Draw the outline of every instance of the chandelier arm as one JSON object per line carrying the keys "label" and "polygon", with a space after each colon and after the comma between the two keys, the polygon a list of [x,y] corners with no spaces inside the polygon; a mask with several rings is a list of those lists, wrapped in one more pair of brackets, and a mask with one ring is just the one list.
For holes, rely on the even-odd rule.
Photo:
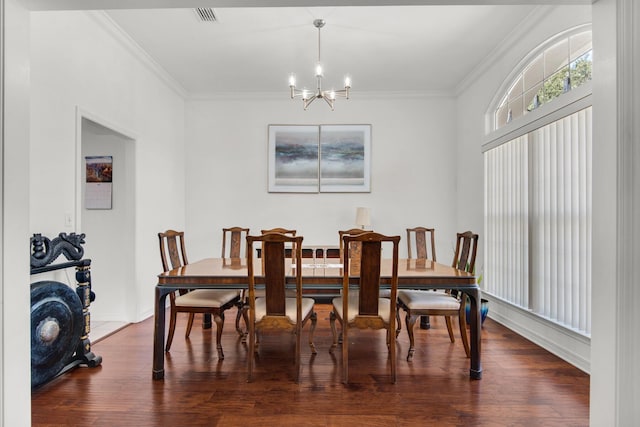
{"label": "chandelier arm", "polygon": [[318,98],[317,94],[315,95],[314,95],[310,98],[308,100],[304,100],[303,98],[303,107],[305,111],[309,105],[316,99]]}
{"label": "chandelier arm", "polygon": [[343,97],[347,99],[349,99],[349,89],[341,89],[343,90],[338,90],[334,91],[335,96],[338,96]]}
{"label": "chandelier arm", "polygon": [[325,96],[323,98],[327,103],[330,107],[333,112],[334,109],[334,99],[330,99],[330,98]]}

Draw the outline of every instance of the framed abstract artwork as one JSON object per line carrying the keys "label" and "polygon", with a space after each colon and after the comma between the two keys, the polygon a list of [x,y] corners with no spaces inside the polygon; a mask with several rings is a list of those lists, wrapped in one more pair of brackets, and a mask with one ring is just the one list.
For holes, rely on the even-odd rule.
{"label": "framed abstract artwork", "polygon": [[269,192],[300,192],[305,193],[318,192],[319,174],[319,153],[318,149],[319,139],[319,126],[293,125],[271,126],[269,128],[269,162],[268,167],[269,175],[268,186]]}
{"label": "framed abstract artwork", "polygon": [[371,162],[371,125],[269,125],[268,192],[298,192],[302,193],[325,192],[370,192]]}

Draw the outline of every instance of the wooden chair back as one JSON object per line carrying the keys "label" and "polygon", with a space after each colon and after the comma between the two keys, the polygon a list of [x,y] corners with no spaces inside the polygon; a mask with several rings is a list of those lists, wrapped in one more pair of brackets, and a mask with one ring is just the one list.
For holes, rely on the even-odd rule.
{"label": "wooden chair back", "polygon": [[457,233],[456,246],[452,267],[465,271],[473,273],[475,268],[478,241],[479,235],[471,232],[470,230],[462,233]]}
{"label": "wooden chair back", "polygon": [[166,230],[167,231],[158,233],[160,252],[164,272],[189,264],[188,263],[184,240],[184,231]]}
{"label": "wooden chair back", "polygon": [[[378,314],[380,294],[380,282],[382,259],[382,242],[389,242],[393,243],[392,259],[391,298],[391,309],[390,322],[394,324],[395,316],[395,303],[397,294],[398,274],[398,246],[401,236],[387,236],[373,232],[369,232],[356,235],[343,235],[344,248],[349,248],[345,254],[344,263],[343,286],[343,318],[348,320],[348,302],[349,288],[353,278],[357,278],[358,296],[358,312],[355,323],[359,323],[358,318],[362,319],[362,326],[371,327],[375,325],[379,328],[388,327],[374,319],[379,318]],[[353,247],[350,243],[359,243],[361,252],[359,261],[354,264],[349,252]],[[394,325],[392,330],[396,330]]]}
{"label": "wooden chair back", "polygon": [[[222,258],[241,258],[246,257],[247,253],[246,242],[246,237],[250,232],[249,228],[235,227],[228,228],[223,228],[222,251]],[[227,254],[227,236],[229,236],[229,250]],[[242,252],[243,242],[245,250],[243,254]]]}
{"label": "wooden chair back", "polygon": [[414,250],[415,248],[415,254],[417,259],[429,259],[433,261],[437,261],[436,257],[435,240],[435,229],[422,227],[406,228],[407,237],[408,258],[413,258]]}
{"label": "wooden chair back", "polygon": [[[354,228],[346,230],[339,230],[339,245],[340,259],[342,263],[344,260],[345,248],[343,240],[343,237],[347,235],[355,236],[360,234],[372,232],[374,230],[366,230],[358,228]],[[349,255],[355,260],[359,259],[361,251],[361,246],[360,242],[352,242],[350,246]]]}
{"label": "wooden chair back", "polygon": [[287,235],[292,236],[296,236],[296,232],[298,232],[294,229],[288,229],[277,227],[278,228],[266,229],[261,230],[261,234],[270,233],[278,233]]}
{"label": "wooden chair back", "polygon": [[[289,236],[296,236],[297,230],[293,229],[288,229],[280,227],[275,227],[277,228],[267,229],[263,229],[261,230],[261,234],[272,233],[278,233],[283,234]],[[295,250],[294,246],[292,246],[290,252],[288,249],[285,251],[291,254],[288,257],[292,259],[295,258]],[[264,252],[264,247],[263,250]]]}
{"label": "wooden chair back", "polygon": [[[285,244],[291,244],[294,249],[293,256],[296,266],[300,266],[302,262],[302,236],[295,237],[279,233],[273,232],[263,234],[259,236],[247,236],[248,251],[252,252],[254,243],[258,242],[262,244],[262,274],[265,293],[267,317],[282,318],[275,322],[283,322],[285,316],[286,280],[286,260]],[[254,304],[256,295],[255,288],[256,284],[253,257],[248,257],[249,300],[250,304]],[[296,299],[300,302],[302,291],[302,268],[295,268],[296,276]],[[255,310],[252,306],[250,310],[251,316]],[[250,318],[249,322],[253,325],[254,319]],[[299,302],[296,310],[301,311]],[[298,320],[302,313],[298,312]]]}

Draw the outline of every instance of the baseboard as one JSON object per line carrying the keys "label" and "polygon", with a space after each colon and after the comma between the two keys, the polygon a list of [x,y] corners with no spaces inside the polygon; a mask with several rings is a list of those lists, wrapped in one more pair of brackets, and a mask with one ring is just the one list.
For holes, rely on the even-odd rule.
{"label": "baseboard", "polygon": [[589,338],[547,320],[543,318],[499,299],[494,298],[490,295],[482,294],[483,298],[489,300],[489,312],[488,317],[508,328],[571,364],[586,373],[590,373],[590,361],[591,343]]}

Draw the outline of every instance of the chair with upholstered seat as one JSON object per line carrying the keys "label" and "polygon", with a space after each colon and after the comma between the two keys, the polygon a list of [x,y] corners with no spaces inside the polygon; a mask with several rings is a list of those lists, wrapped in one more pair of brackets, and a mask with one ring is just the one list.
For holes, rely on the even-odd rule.
{"label": "chair with upholstered seat", "polygon": [[[195,313],[210,314],[216,324],[216,343],[219,359],[225,359],[221,343],[221,339],[224,323],[224,312],[228,309],[238,305],[240,301],[240,290],[225,290],[197,289],[195,290],[179,290],[170,294],[170,320],[169,331],[165,351],[169,351],[172,343],[176,325],[177,313],[189,313],[185,335],[188,340],[193,324]],[[184,233],[173,230],[158,233],[161,258],[164,272],[184,266],[188,264],[184,239]]]}
{"label": "chair with upholstered seat", "polygon": [[[366,230],[357,228],[353,228],[348,230],[338,230],[340,241],[339,249],[340,251],[340,258],[342,262],[344,259],[344,254],[345,250],[343,242],[343,237],[346,235],[350,235],[355,236],[364,233],[372,232],[374,230]],[[361,254],[361,242],[351,242],[350,245],[349,255],[352,261],[359,262]],[[390,289],[380,289],[380,296],[388,298],[390,297]],[[396,311],[396,326],[397,330],[396,334],[397,336],[401,328],[400,319],[399,315]],[[340,336],[338,340],[341,340]]]}
{"label": "chair with upholstered seat", "polygon": [[[428,260],[436,262],[435,233],[435,228],[417,227],[406,229],[407,237],[407,251],[409,259],[414,259],[414,255],[416,260]],[[398,305],[398,317],[397,315],[398,323],[396,333],[397,336],[401,331],[399,316],[400,305]],[[427,329],[429,324],[428,320],[429,320],[428,316],[422,316]],[[440,293],[445,291],[436,291]]]}
{"label": "chair with upholstered seat", "polygon": [[[333,335],[333,343],[329,352],[334,351],[338,344],[338,336],[335,324],[336,320],[342,325],[343,383],[348,383],[349,342],[348,337],[351,328],[368,329],[386,329],[386,341],[391,361],[391,382],[396,383],[396,369],[395,324],[396,302],[398,279],[398,246],[401,236],[387,236],[373,232],[367,232],[356,235],[344,235],[343,239],[345,251],[344,260],[342,296],[333,299],[330,317],[330,322]],[[390,292],[390,298],[380,297],[380,283],[382,260],[382,244],[386,242],[393,244]],[[351,257],[349,253],[352,247],[359,247],[361,252],[359,260]],[[350,245],[355,242],[360,244],[355,246]]]}
{"label": "chair with upholstered seat", "polygon": [[[227,228],[223,228],[222,247],[221,256],[223,259],[238,260],[247,256],[246,243],[246,236],[250,233],[250,228],[236,227],[231,227]],[[238,308],[235,325],[237,333],[244,338],[245,332],[240,327],[240,319],[244,313],[243,304],[245,291],[241,291],[241,298],[238,304]],[[247,318],[244,324],[248,324]],[[243,245],[244,247],[244,251],[242,251]]]}
{"label": "chair with upholstered seat", "polygon": [[[460,332],[466,355],[470,358],[470,352],[466,326],[465,306],[467,297],[462,293],[440,292],[412,290],[400,290],[398,294],[398,304],[406,313],[405,321],[410,341],[410,346],[407,357],[407,361],[411,361],[415,351],[415,343],[413,329],[417,319],[420,315],[437,316],[445,316],[448,331],[451,343],[455,343],[451,318],[454,316],[458,317]],[[473,272],[475,263],[478,240],[478,235],[469,231],[457,234],[456,245],[452,266],[463,271]]]}
{"label": "chair with upholstered seat", "polygon": [[[316,353],[315,347],[313,343],[313,335],[318,317],[314,311],[314,299],[302,297],[302,271],[300,267],[302,260],[302,236],[295,237],[279,233],[272,232],[256,236],[247,236],[247,245],[250,254],[255,243],[260,243],[262,247],[262,262],[257,271],[254,267],[254,261],[252,256],[247,257],[249,292],[248,301],[249,329],[248,380],[251,381],[253,376],[254,360],[257,344],[256,335],[266,330],[272,330],[290,332],[295,336],[295,381],[299,382],[301,351],[301,336],[303,328],[310,319],[309,343],[312,353]],[[287,261],[285,245],[290,245],[293,249],[293,259],[298,268],[295,268],[295,294],[292,298],[287,296]],[[263,288],[264,296],[259,297],[255,294],[257,285]]]}

